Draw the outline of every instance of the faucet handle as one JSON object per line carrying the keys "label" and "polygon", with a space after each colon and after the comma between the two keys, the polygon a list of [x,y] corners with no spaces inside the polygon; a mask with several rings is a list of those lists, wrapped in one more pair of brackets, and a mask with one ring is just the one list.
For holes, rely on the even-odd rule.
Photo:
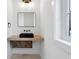
{"label": "faucet handle", "polygon": [[25,29],[24,32],[26,31]]}
{"label": "faucet handle", "polygon": [[24,30],[24,32],[30,32],[32,30],[28,29],[30,30]]}

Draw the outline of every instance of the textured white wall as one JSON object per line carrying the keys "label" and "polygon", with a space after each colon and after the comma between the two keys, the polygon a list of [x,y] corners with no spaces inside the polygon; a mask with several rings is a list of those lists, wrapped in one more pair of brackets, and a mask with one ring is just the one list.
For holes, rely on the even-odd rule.
{"label": "textured white wall", "polygon": [[[70,55],[69,50],[70,52],[70,47],[66,45],[62,44],[59,42],[55,41],[55,39],[61,39],[61,34],[60,29],[61,31],[61,25],[60,27],[61,23],[60,25],[61,20],[59,19],[61,19],[60,14],[60,6],[56,7],[55,2],[60,2],[60,0],[42,0],[39,2],[41,3],[40,6],[40,16],[41,30],[43,36],[44,34],[44,39],[45,39],[41,44],[41,55],[42,59],[70,59]],[[54,3],[54,4],[52,7],[51,2],[53,1]],[[56,13],[56,8],[58,10]],[[57,17],[56,15],[57,13]]]}
{"label": "textured white wall", "polygon": [[[7,0],[7,22],[8,22],[12,23],[13,19],[13,1],[11,0]],[[9,37],[12,33],[12,28],[7,28],[7,36]]]}

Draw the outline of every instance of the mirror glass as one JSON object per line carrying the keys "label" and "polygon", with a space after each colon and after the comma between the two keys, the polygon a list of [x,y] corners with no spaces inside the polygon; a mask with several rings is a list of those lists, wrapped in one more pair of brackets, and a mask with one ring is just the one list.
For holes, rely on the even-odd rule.
{"label": "mirror glass", "polygon": [[17,16],[18,22],[18,26],[23,26],[30,27],[34,27],[35,25],[35,12],[18,12]]}

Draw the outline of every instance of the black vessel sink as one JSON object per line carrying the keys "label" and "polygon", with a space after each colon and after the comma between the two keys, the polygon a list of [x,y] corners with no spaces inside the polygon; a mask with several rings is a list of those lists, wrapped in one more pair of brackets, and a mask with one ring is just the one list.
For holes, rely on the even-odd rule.
{"label": "black vessel sink", "polygon": [[18,36],[21,38],[33,38],[34,36],[34,34],[32,33],[22,33]]}

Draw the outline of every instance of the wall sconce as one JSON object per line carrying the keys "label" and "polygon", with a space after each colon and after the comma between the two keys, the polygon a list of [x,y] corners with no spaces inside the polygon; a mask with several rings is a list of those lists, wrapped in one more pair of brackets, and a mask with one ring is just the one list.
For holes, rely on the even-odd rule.
{"label": "wall sconce", "polygon": [[32,1],[30,0],[21,0],[25,3],[30,3]]}
{"label": "wall sconce", "polygon": [[11,26],[11,23],[9,21],[8,23],[8,28],[12,27]]}

